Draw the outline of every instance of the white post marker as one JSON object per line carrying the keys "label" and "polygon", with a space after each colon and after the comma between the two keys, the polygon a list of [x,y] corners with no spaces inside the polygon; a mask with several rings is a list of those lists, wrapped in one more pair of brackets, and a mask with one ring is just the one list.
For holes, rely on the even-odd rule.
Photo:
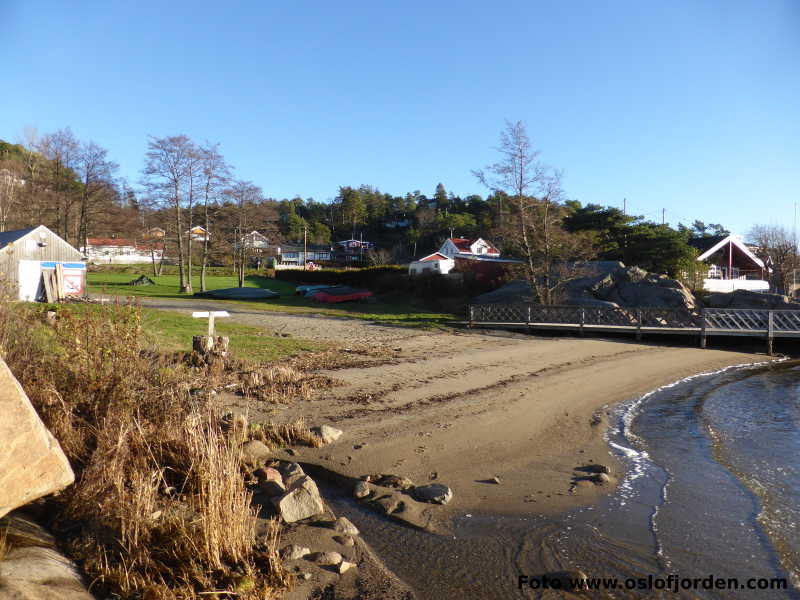
{"label": "white post marker", "polygon": [[193,312],[192,315],[193,318],[208,318],[208,336],[215,336],[215,318],[220,317],[230,317],[229,313],[226,311],[205,311],[203,312]]}

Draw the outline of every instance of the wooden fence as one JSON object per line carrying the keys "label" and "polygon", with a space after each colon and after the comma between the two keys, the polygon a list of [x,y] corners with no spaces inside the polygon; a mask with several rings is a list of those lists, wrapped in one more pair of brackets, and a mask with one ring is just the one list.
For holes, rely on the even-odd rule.
{"label": "wooden fence", "polygon": [[603,307],[553,306],[529,304],[482,304],[468,306],[468,325],[560,330],[577,330],[581,335],[586,331],[619,332],[635,332],[638,340],[645,333],[696,335],[700,337],[701,347],[706,347],[706,340],[709,335],[727,335],[764,337],[768,343],[768,352],[772,353],[773,339],[777,337],[800,337],[800,310],[734,309],[702,309],[696,312],[685,309]]}

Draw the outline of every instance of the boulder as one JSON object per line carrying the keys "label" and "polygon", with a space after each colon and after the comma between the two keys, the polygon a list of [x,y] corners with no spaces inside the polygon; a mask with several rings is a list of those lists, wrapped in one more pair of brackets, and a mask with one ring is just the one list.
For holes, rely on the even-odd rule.
{"label": "boulder", "polygon": [[301,466],[295,462],[284,462],[279,465],[278,469],[282,475],[283,479],[283,483],[286,488],[290,488],[294,486],[295,482],[306,476]]}
{"label": "boulder", "polygon": [[442,504],[447,504],[452,498],[453,494],[451,489],[446,485],[438,483],[428,484],[429,485],[418,486],[414,488],[413,493],[414,498],[422,502]]}
{"label": "boulder", "polygon": [[271,498],[279,496],[286,492],[286,488],[280,481],[263,479],[259,483],[259,488],[262,493],[268,497]]}
{"label": "boulder", "polygon": [[297,560],[302,558],[310,554],[310,550],[309,548],[294,544],[285,547],[281,552],[281,556],[285,561],[292,560]]}
{"label": "boulder", "polygon": [[322,426],[311,428],[312,432],[318,436],[324,444],[329,444],[335,442],[342,436],[343,432],[342,430],[326,425],[320,425]]}
{"label": "boulder", "polygon": [[[650,273],[638,267],[627,267],[622,263],[614,261],[594,261],[575,265],[577,276],[564,286],[564,304],[591,307],[668,308],[683,308],[691,311],[697,308],[693,293],[680,282],[660,274]],[[515,280],[494,291],[479,296],[473,299],[473,303],[536,303],[537,299],[529,283],[523,280]]]}
{"label": "boulder", "polygon": [[343,574],[351,568],[357,566],[353,563],[343,560],[338,564],[337,569],[337,571],[340,575]]}
{"label": "boulder", "polygon": [[357,499],[362,499],[368,497],[372,493],[372,489],[369,483],[364,481],[360,481],[355,484],[353,491],[353,496]]}
{"label": "boulder", "polygon": [[348,519],[345,517],[338,517],[334,523],[333,528],[337,532],[353,536],[359,535],[359,531],[355,525]]}
{"label": "boulder", "polygon": [[266,446],[263,442],[256,440],[251,440],[244,443],[242,447],[242,457],[244,462],[251,465],[259,465],[266,461],[269,457],[271,452],[268,446]]}
{"label": "boulder", "polygon": [[776,294],[750,291],[748,290],[736,290],[736,291],[725,293],[715,293],[707,294],[703,299],[703,304],[709,308],[742,308],[765,309],[800,309],[800,302],[794,301],[787,296]]}
{"label": "boulder", "polygon": [[318,552],[311,554],[308,558],[317,564],[325,566],[331,566],[340,564],[344,559],[340,553],[333,551],[328,551],[326,552]]}
{"label": "boulder", "polygon": [[0,357],[0,445],[0,517],[17,507],[24,505],[38,498],[63,489],[74,481],[74,475],[69,463],[58,442],[44,425],[23,389]]}
{"label": "boulder", "polygon": [[0,521],[0,529],[10,542],[10,546],[0,559],[0,598],[11,600],[92,600],[93,596],[85,588],[80,575],[75,565],[56,550],[53,536],[32,519],[30,515],[15,510]]}
{"label": "boulder", "polygon": [[291,523],[312,517],[325,511],[324,504],[314,481],[309,477],[304,475],[296,481],[286,493],[271,500],[286,523]]}

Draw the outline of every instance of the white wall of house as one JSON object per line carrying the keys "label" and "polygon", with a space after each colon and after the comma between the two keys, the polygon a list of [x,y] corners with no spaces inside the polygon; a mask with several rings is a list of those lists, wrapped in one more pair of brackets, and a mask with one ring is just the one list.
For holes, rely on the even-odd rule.
{"label": "white wall of house", "polygon": [[447,259],[443,260],[412,261],[409,265],[409,275],[413,275],[426,273],[437,274],[448,274],[454,267],[456,262],[452,259]]}
{"label": "white wall of house", "polygon": [[741,289],[744,290],[764,292],[768,292],[770,289],[769,283],[763,280],[743,279],[704,279],[703,289],[710,292],[730,292]]}

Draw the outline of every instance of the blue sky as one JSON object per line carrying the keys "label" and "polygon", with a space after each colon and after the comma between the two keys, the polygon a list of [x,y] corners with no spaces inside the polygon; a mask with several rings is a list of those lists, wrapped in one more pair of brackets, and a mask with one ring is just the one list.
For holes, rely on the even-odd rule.
{"label": "blue sky", "polygon": [[271,0],[245,2],[0,0],[0,138],[16,142],[27,125],[46,133],[69,125],[78,137],[105,145],[131,182],[138,180],[148,135],[186,134],[198,140],[218,141],[239,178],[255,181],[269,196],[331,198],[340,185],[371,184],[396,195],[417,189],[431,196],[438,181],[457,194],[484,193],[469,171],[492,162],[504,119],[524,121],[545,162],[564,170],[567,195],[585,202],[620,206],[625,196],[631,212],[660,220],[662,207],[671,223],[697,218],[743,232],[756,222],[792,225],[794,204],[800,201],[800,4],[797,0],[648,2],[640,1],[404,2]]}

